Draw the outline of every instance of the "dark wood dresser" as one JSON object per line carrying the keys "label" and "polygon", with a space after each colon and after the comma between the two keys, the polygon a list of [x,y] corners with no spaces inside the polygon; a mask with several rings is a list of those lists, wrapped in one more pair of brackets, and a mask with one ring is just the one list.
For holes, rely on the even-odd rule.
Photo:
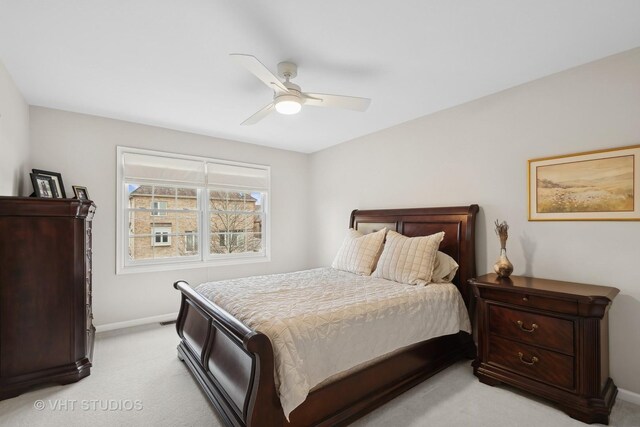
{"label": "dark wood dresser", "polygon": [[550,400],[572,417],[584,422],[608,424],[609,416],[618,390],[609,376],[608,337],[608,309],[619,290],[611,287],[590,285],[514,276],[508,279],[500,279],[494,273],[469,280],[477,301],[478,355],[473,364],[475,374],[481,382],[491,385],[505,383]]}
{"label": "dark wood dresser", "polygon": [[71,199],[0,197],[0,400],[18,395],[35,385],[46,383],[64,384],[77,381],[90,374],[95,329],[92,324],[91,291],[92,220],[95,210],[94,202]]}

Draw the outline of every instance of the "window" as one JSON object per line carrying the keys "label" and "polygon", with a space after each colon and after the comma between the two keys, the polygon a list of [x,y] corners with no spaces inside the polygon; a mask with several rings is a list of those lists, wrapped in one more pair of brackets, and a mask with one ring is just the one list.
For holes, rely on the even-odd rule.
{"label": "window", "polygon": [[[226,252],[234,252],[233,248],[238,246],[238,237],[242,232],[242,230],[233,230],[229,232],[218,233],[219,241],[218,246],[227,248]],[[212,240],[212,244],[215,240],[215,236]]]}
{"label": "window", "polygon": [[211,234],[210,239],[210,252],[214,254],[247,253],[260,252],[262,248],[262,226],[264,219],[262,193],[258,192],[216,191],[210,191],[209,194]]}
{"label": "window", "polygon": [[166,210],[168,205],[168,201],[153,201],[151,204],[151,215],[154,216],[162,216],[166,215]]}
{"label": "window", "polygon": [[197,252],[197,236],[195,232],[193,231],[187,231],[185,237],[185,251],[188,252]]}
{"label": "window", "polygon": [[192,156],[187,156],[128,148],[118,147],[118,241],[117,272],[122,273],[265,261],[269,260],[268,224],[269,220],[268,200],[270,171],[268,166],[246,164]]}
{"label": "window", "polygon": [[198,189],[174,185],[157,185],[149,183],[141,184],[126,182],[125,193],[127,200],[127,207],[125,211],[129,224],[126,240],[128,239],[126,261],[129,266],[133,266],[137,263],[149,263],[165,261],[172,259],[193,259],[198,256],[198,252],[186,250],[186,241],[188,236],[198,232],[200,228],[199,212]]}
{"label": "window", "polygon": [[171,227],[153,227],[152,236],[152,246],[171,246]]}

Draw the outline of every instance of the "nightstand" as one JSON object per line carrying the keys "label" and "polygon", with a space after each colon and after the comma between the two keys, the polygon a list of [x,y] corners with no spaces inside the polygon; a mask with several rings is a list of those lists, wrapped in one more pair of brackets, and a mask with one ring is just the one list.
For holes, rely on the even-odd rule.
{"label": "nightstand", "polygon": [[607,423],[618,390],[609,376],[608,336],[608,310],[614,298],[620,291],[616,288],[515,276],[504,280],[493,273],[469,280],[476,298],[478,354],[473,364],[475,374],[481,382],[491,385],[504,383],[552,401],[572,417],[586,423]]}

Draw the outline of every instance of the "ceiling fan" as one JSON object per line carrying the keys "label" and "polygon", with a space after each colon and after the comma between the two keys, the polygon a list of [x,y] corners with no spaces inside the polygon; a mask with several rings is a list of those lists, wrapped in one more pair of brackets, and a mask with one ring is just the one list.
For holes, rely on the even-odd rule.
{"label": "ceiling fan", "polygon": [[369,107],[371,100],[367,98],[302,92],[300,87],[289,80],[297,76],[297,64],[290,62],[279,62],[278,67],[278,73],[284,80],[283,82],[270,71],[254,56],[243,54],[231,54],[230,56],[274,91],[274,98],[272,102],[244,121],[240,125],[252,125],[260,121],[274,110],[280,113],[289,115],[298,113],[304,105],[323,107],[332,107],[349,109],[357,111],[364,111]]}

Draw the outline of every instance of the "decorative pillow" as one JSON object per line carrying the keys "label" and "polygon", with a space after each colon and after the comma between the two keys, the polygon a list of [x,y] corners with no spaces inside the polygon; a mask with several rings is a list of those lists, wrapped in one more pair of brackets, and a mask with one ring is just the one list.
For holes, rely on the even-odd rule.
{"label": "decorative pillow", "polygon": [[431,235],[410,238],[389,230],[384,248],[373,276],[408,284],[428,284],[431,279],[440,242],[444,239],[444,231]]}
{"label": "decorative pillow", "polygon": [[371,274],[381,250],[387,230],[386,228],[379,231],[365,235],[358,231],[350,228],[332,264],[332,268],[367,276]]}
{"label": "decorative pillow", "polygon": [[432,283],[444,283],[451,282],[455,276],[459,266],[455,260],[451,257],[443,252],[437,251],[436,257],[435,264],[431,280]]}

